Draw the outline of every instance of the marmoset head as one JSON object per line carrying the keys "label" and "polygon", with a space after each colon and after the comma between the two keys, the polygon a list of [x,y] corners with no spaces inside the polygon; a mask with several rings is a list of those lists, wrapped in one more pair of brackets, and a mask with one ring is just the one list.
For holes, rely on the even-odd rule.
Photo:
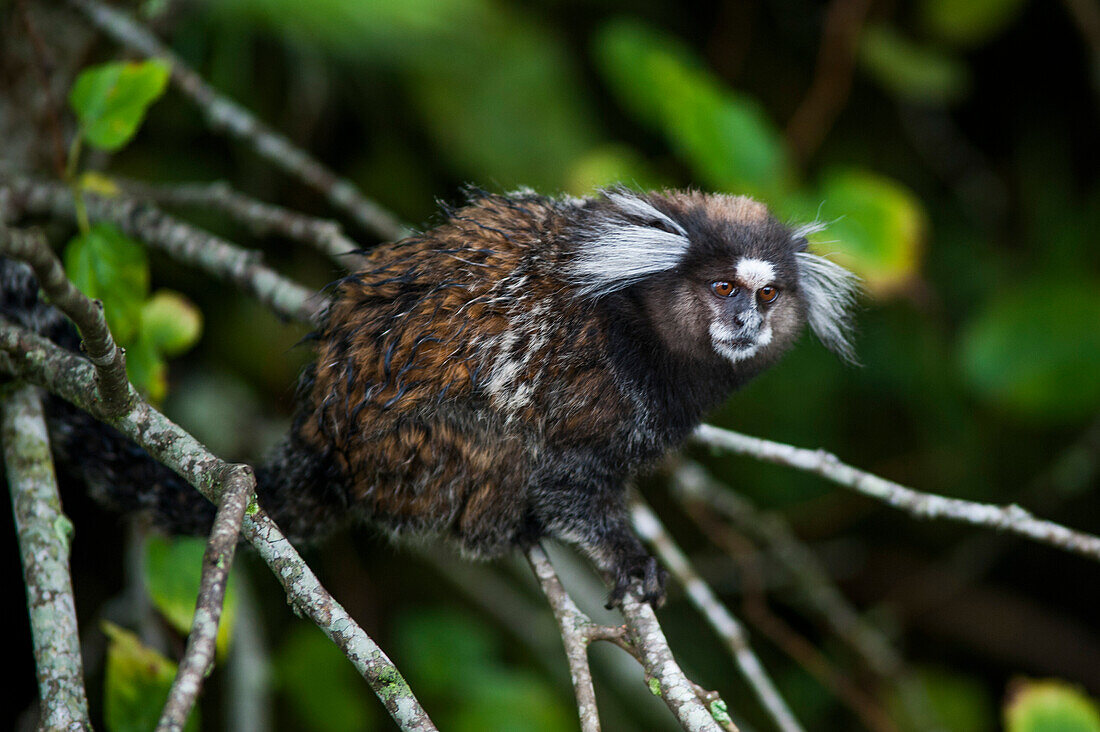
{"label": "marmoset head", "polygon": [[738,366],[770,362],[792,344],[806,321],[824,344],[847,361],[855,361],[850,341],[851,319],[858,279],[848,270],[807,250],[806,238],[817,226],[788,227],[774,218],[763,204],[742,196],[673,191],[642,194],[620,189],[609,191],[586,206],[586,216],[577,233],[581,241],[570,267],[570,279],[584,294],[599,297],[623,291],[639,298],[652,326],[670,350],[693,358],[721,358]]}

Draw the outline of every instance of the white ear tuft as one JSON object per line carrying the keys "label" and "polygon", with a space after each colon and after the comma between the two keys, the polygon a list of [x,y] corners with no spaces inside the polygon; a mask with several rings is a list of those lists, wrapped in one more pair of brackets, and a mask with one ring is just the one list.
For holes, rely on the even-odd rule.
{"label": "white ear tuft", "polygon": [[623,213],[634,216],[654,222],[659,222],[682,236],[686,237],[687,233],[682,226],[648,202],[628,190],[618,190],[605,194],[609,200],[615,204]]}
{"label": "white ear tuft", "polygon": [[816,220],[799,225],[793,228],[791,232],[791,238],[795,241],[806,238],[811,235],[823,231],[828,227],[828,223],[818,220]]}
{"label": "white ear tuft", "polygon": [[795,256],[798,263],[800,282],[806,303],[808,324],[814,333],[827,347],[849,363],[858,364],[851,342],[853,324],[852,315],[859,289],[859,278],[848,270],[820,256],[806,252],[798,252]]}
{"label": "white ear tuft", "polygon": [[644,199],[626,190],[616,190],[604,194],[615,207],[611,211],[598,214],[594,221],[581,232],[583,240],[569,266],[569,278],[582,295],[599,297],[625,288],[649,276],[675,268],[689,248],[690,242],[683,227]]}

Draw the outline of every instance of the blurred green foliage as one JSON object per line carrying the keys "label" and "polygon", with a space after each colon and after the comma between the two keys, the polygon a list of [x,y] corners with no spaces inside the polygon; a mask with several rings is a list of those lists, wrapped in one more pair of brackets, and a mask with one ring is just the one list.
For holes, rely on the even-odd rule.
{"label": "blurred green foliage", "polygon": [[[189,633],[199,590],[207,539],[200,537],[166,537],[155,535],[146,539],[143,564],[145,589],[154,605],[167,622],[183,636]],[[226,589],[216,644],[218,657],[223,659],[227,651],[236,618],[237,600],[235,580],[231,573]]]}
{"label": "blurred green foliage", "polygon": [[316,627],[299,622],[274,650],[274,684],[288,704],[295,721],[294,728],[310,732],[364,732],[385,727],[385,723],[380,724],[379,713],[370,699],[364,695],[363,681],[339,649]]}
{"label": "blurred green foliage", "polygon": [[[104,710],[105,726],[113,732],[146,732],[156,727],[177,669],[177,665],[154,650],[145,646],[137,636],[111,623],[104,621],[102,628],[109,641],[107,650]],[[199,713],[197,707],[184,726],[185,732],[196,732],[199,728]]]}

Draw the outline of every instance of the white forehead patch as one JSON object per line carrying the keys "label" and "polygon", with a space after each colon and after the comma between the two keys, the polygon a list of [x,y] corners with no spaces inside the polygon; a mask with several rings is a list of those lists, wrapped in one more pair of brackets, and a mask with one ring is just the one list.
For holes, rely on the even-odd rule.
{"label": "white forehead patch", "polygon": [[738,263],[736,271],[738,279],[755,290],[775,281],[775,270],[772,264],[764,260],[746,257],[741,259]]}

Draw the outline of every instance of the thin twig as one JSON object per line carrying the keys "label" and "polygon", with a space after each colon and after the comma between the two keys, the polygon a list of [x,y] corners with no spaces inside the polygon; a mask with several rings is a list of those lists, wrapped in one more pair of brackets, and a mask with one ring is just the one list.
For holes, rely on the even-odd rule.
{"label": "thin twig", "polygon": [[35,58],[32,65],[43,95],[45,115],[52,149],[54,172],[60,177],[64,176],[66,169],[66,150],[58,106],[50,84],[49,76],[51,69],[50,54],[31,16],[27,0],[18,0],[16,5]]}
{"label": "thin twig", "polygon": [[8,229],[0,222],[0,254],[26,262],[33,270],[40,286],[53,304],[74,322],[82,337],[85,351],[95,367],[103,401],[102,408],[107,413],[118,414],[126,408],[130,399],[130,387],[127,376],[124,351],[116,345],[104,317],[102,303],[88,299],[69,280],[56,256],[41,233]]}
{"label": "thin twig", "polygon": [[337,222],[316,218],[261,201],[241,193],[225,182],[153,185],[141,182],[114,180],[128,195],[164,205],[212,208],[222,212],[248,227],[255,236],[277,235],[303,242],[319,250],[345,269],[353,269],[357,261],[361,261],[360,247],[346,236]]}
{"label": "thin twig", "polygon": [[1093,89],[1094,93],[1100,95],[1100,6],[1093,0],[1063,0],[1066,9],[1088,47],[1091,55],[1091,66]]}
{"label": "thin twig", "polygon": [[228,465],[220,482],[223,486],[212,530],[204,553],[202,576],[186,650],[180,663],[158,725],[157,730],[182,730],[193,707],[205,677],[213,665],[216,641],[223,607],[225,593],[245,511],[255,495],[255,479],[252,469],[245,465]]}
{"label": "thin twig", "polygon": [[269,162],[322,193],[333,206],[349,214],[363,227],[384,240],[396,240],[408,235],[409,231],[394,215],[364,196],[352,182],[337,175],[234,101],[219,93],[146,28],[122,13],[96,0],[69,0],[70,4],[82,12],[102,31],[124,46],[145,56],[163,59],[171,66],[172,82],[201,109],[212,129],[227,133],[249,145],[258,154]]}
{"label": "thin twig", "polygon": [[269,669],[270,660],[264,638],[263,618],[257,607],[251,584],[250,572],[239,572],[236,578],[237,602],[236,621],[226,666],[227,677],[226,694],[228,701],[225,718],[225,728],[234,732],[265,732],[273,728],[272,715],[271,684]]}
{"label": "thin twig", "polygon": [[[90,220],[110,222],[122,232],[164,251],[178,260],[205,270],[216,277],[236,284],[283,317],[307,323],[313,323],[319,309],[319,295],[293,282],[261,263],[259,253],[243,249],[203,230],[169,216],[150,204],[122,196],[108,197],[85,193],[83,197]],[[3,202],[8,209],[25,213],[74,220],[76,215],[71,192],[66,186],[25,176],[0,174],[0,191],[8,190]]]}
{"label": "thin twig", "polygon": [[41,712],[39,729],[91,729],[83,680],[83,669],[69,563],[72,523],[62,514],[39,389],[29,385],[17,385],[0,395],[0,434],[22,563],[36,664]]}
{"label": "thin twig", "polygon": [[873,0],[831,0],[825,11],[821,39],[814,77],[809,89],[788,123],[785,134],[789,146],[801,161],[807,161],[818,148],[844,105],[850,92],[859,38]]}
{"label": "thin twig", "polygon": [[676,662],[652,607],[636,598],[633,593],[627,592],[622,601],[621,609],[627,624],[628,638],[636,650],[651,690],[663,699],[686,731],[712,731],[722,729],[717,719],[729,720],[725,704],[720,699],[705,706],[697,686],[688,680]]}
{"label": "thin twig", "polygon": [[869,730],[876,732],[898,732],[898,728],[869,690],[862,688],[836,666],[821,649],[772,611],[768,604],[763,573],[760,564],[760,552],[751,541],[720,520],[703,501],[684,500],[685,509],[705,535],[717,546],[723,549],[739,566],[743,580],[742,609],[745,617],[773,643],[812,675],[839,700],[855,713]]}
{"label": "thin twig", "polygon": [[565,648],[578,708],[578,713],[582,732],[600,732],[600,723],[592,677],[587,655],[589,631],[593,624],[584,613],[579,610],[560,582],[543,548],[536,543],[527,550],[527,558],[557,620]]}
{"label": "thin twig", "polygon": [[[0,318],[0,370],[40,385],[72,404],[99,417],[146,450],[156,460],[172,469],[209,499],[216,503],[227,463],[216,457],[200,442],[137,396],[127,411],[114,417],[97,414],[98,393],[93,368],[86,360],[68,352],[44,338]],[[242,533],[271,568],[295,607],[320,627],[344,651],[402,730],[432,730],[436,729],[395,666],[382,651],[320,584],[311,570],[271,519],[254,503],[247,510]]]}
{"label": "thin twig", "polygon": [[688,559],[674,542],[655,514],[639,497],[634,496],[630,507],[633,526],[641,538],[650,545],[665,565],[684,587],[689,598],[724,642],[760,701],[779,728],[785,732],[802,732],[802,728],[777,690],[760,661],[752,650],[742,627],[693,568]]}
{"label": "thin twig", "polygon": [[[738,732],[727,712],[726,704],[716,692],[706,690],[686,678],[673,657],[650,605],[640,602],[629,592],[623,599],[622,610],[627,622],[625,626],[613,627],[597,624],[577,607],[560,582],[552,565],[541,546],[528,549],[527,558],[548,599],[562,634],[574,682],[583,730],[600,729],[586,651],[587,644],[600,639],[614,643],[634,657],[643,668],[651,692],[662,699],[677,718],[683,729],[690,732],[721,729],[727,732]],[[578,680],[576,675],[579,671],[583,676]]]}
{"label": "thin twig", "polygon": [[888,678],[896,676],[903,664],[901,656],[884,634],[865,620],[840,592],[816,556],[796,538],[789,526],[778,515],[761,512],[744,498],[716,480],[696,463],[685,461],[676,468],[672,476],[674,494],[688,501],[702,502],[731,521],[741,531],[768,546],[799,589],[801,598],[825,623],[829,629],[860,655],[867,667],[877,675]]}
{"label": "thin twig", "polygon": [[843,463],[833,454],[821,450],[813,451],[749,436],[702,424],[693,434],[696,441],[733,452],[815,473],[836,483],[921,518],[939,518],[1006,531],[1095,560],[1100,560],[1100,537],[1071,529],[1050,521],[1038,519],[1017,504],[1002,506],[946,497],[914,490]]}

